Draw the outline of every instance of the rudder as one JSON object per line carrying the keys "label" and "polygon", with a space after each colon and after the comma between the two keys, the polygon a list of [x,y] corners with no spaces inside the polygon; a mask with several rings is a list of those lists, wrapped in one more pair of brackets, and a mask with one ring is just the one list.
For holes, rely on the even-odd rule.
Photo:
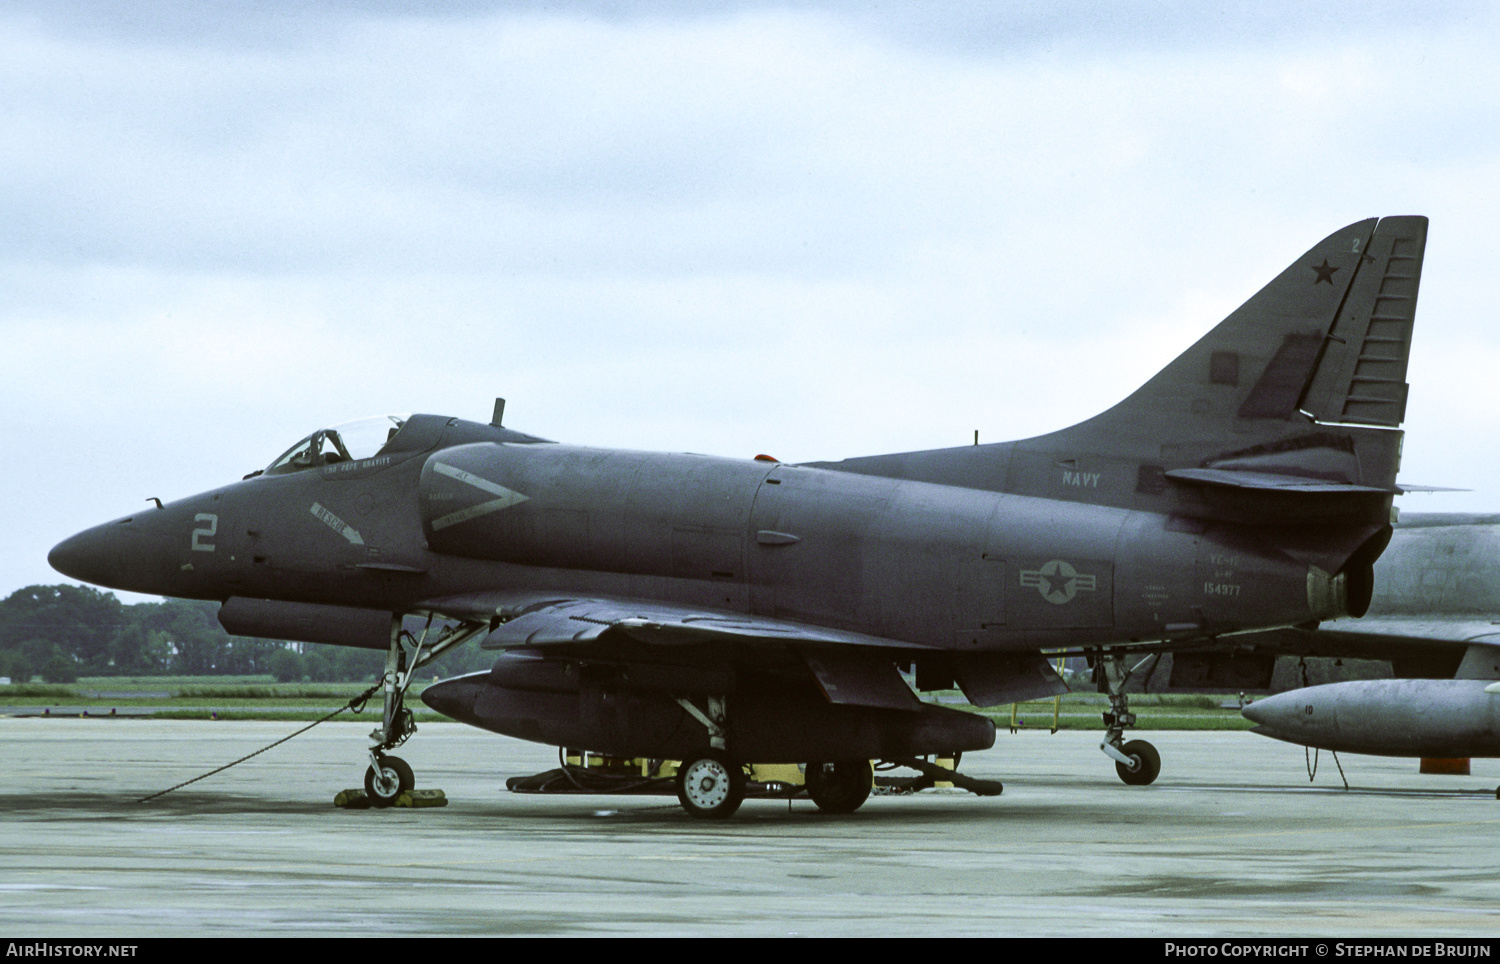
{"label": "rudder", "polygon": [[1361,259],[1363,266],[1325,343],[1324,354],[1303,397],[1302,409],[1324,422],[1349,423],[1394,427],[1403,422],[1407,395],[1406,374],[1428,223],[1425,217],[1392,217],[1381,220]]}

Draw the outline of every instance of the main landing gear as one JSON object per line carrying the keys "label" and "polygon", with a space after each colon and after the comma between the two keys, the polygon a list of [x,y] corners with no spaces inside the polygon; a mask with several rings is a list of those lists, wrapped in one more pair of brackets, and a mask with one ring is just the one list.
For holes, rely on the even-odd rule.
{"label": "main landing gear", "polygon": [[846,760],[826,763],[818,762],[808,763],[804,775],[805,787],[809,796],[822,812],[833,814],[846,814],[854,812],[869,798],[873,785],[873,768],[868,760]]}
{"label": "main landing gear", "polygon": [[382,678],[383,700],[382,724],[369,735],[374,744],[369,751],[370,764],[364,776],[364,789],[372,805],[378,808],[392,806],[403,793],[409,793],[415,786],[414,771],[404,760],[387,754],[407,741],[416,731],[413,712],[404,706],[404,698],[417,670],[444,652],[471,639],[488,628],[486,623],[461,623],[444,628],[429,645],[427,641],[431,618],[419,638],[404,629],[402,615],[396,613],[392,619],[390,641],[385,672]]}
{"label": "main landing gear", "polygon": [[1127,670],[1123,655],[1105,654],[1094,659],[1095,679],[1100,691],[1109,695],[1110,711],[1102,714],[1107,733],[1099,748],[1115,762],[1117,775],[1125,784],[1142,786],[1152,784],[1161,771],[1161,755],[1152,744],[1143,740],[1124,741],[1124,730],[1135,725],[1136,717],[1129,711],[1125,685],[1135,672],[1150,663],[1152,671],[1160,658],[1160,654],[1152,655]]}

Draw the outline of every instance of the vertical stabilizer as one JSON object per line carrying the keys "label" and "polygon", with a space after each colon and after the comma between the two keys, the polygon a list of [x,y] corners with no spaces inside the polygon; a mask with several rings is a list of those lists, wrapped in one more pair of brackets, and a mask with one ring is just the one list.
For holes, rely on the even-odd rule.
{"label": "vertical stabilizer", "polygon": [[1427,227],[1424,217],[1392,217],[1357,222],[1328,235],[1125,400],[1094,418],[1054,433],[1014,442],[845,460],[828,468],[1257,525],[1350,524],[1385,527],[1398,464],[1407,391],[1405,378]]}
{"label": "vertical stabilizer", "polygon": [[1157,467],[1173,483],[1232,489],[1309,494],[1312,481],[1325,482],[1318,505],[1339,512],[1339,486],[1392,490],[1399,462],[1400,433],[1407,397],[1406,374],[1427,225],[1423,216],[1360,221],[1326,237],[1122,403],[1079,426],[1015,444],[1019,462],[1023,452],[1048,453],[1080,461],[1102,458],[1139,458],[1144,479]]}
{"label": "vertical stabilizer", "polygon": [[1144,507],[1176,491],[1179,510],[1245,521],[1332,518],[1352,512],[1370,519],[1380,512],[1371,496],[1391,492],[1398,466],[1401,424],[1407,399],[1406,372],[1427,223],[1421,216],[1363,220],[1333,233],[1296,260],[1232,314],[1120,404],[1073,428],[1016,443],[1010,471],[1011,490],[1052,495],[1033,483],[1047,463],[1118,465],[1117,477],[1136,467],[1134,496],[1109,500]]}
{"label": "vertical stabilizer", "polygon": [[1342,353],[1323,350],[1353,293],[1369,287],[1358,283],[1366,276],[1367,254],[1380,222],[1371,218],[1336,231],[1304,254],[1244,304],[1119,405],[1069,431],[1108,424],[1169,442],[1264,433],[1268,422],[1310,421],[1298,411],[1322,358]]}

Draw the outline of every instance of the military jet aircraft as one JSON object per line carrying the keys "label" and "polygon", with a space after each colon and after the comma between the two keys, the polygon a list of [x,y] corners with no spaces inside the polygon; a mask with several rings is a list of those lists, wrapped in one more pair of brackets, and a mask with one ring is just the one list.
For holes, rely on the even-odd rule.
{"label": "military jet aircraft", "polygon": [[[821,809],[847,813],[870,793],[870,760],[902,761],[991,747],[995,731],[986,717],[922,702],[914,692],[958,687],[980,707],[1054,694],[1065,688],[1043,653],[1088,655],[1112,701],[1102,748],[1127,783],[1150,784],[1161,765],[1153,746],[1123,736],[1133,723],[1123,681],[1136,654],[1176,650],[1211,661],[1234,653],[1236,634],[1363,614],[1372,596],[1372,566],[1390,538],[1409,352],[1427,224],[1421,216],[1365,220],[1331,233],[1121,404],[1076,426],[1028,440],[806,464],[580,447],[546,441],[502,426],[500,402],[489,425],[433,415],[388,418],[317,430],[245,480],[92,528],[60,543],[48,558],[61,573],[96,584],[146,593],[223,601],[219,619],[231,633],[377,648],[387,652],[383,722],[374,734],[365,787],[381,802],[412,786],[411,768],[390,754],[414,729],[403,697],[417,667],[470,638],[500,652],[493,670],[428,686],[422,699],[451,718],[526,739],[620,756],[679,759],[678,800],[694,816],[727,816],[741,804],[745,762],[807,764],[807,791]],[[403,627],[413,614],[443,628],[418,636]]]}
{"label": "military jet aircraft", "polygon": [[1248,705],[1241,712],[1257,724],[1252,732],[1309,747],[1374,755],[1448,758],[1500,756],[1500,565],[1500,517],[1433,514],[1404,518],[1375,569],[1377,589],[1368,616],[1353,626],[1336,623],[1314,630],[1289,630],[1284,635],[1307,635],[1306,648],[1328,653],[1346,652],[1390,658],[1396,678],[1339,682],[1290,690]]}

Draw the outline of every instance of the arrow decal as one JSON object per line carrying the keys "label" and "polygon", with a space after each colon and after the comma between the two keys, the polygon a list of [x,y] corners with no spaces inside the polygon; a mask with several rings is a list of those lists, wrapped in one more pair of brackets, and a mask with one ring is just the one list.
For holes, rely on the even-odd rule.
{"label": "arrow decal", "polygon": [[364,545],[364,541],[359,532],[345,523],[338,517],[317,503],[313,503],[310,508],[311,513],[345,538],[353,545]]}
{"label": "arrow decal", "polygon": [[435,531],[449,527],[476,517],[499,511],[529,500],[528,496],[511,490],[459,468],[440,462],[433,464],[434,471],[479,489],[497,497],[491,500],[442,516],[431,523],[431,528]]}

